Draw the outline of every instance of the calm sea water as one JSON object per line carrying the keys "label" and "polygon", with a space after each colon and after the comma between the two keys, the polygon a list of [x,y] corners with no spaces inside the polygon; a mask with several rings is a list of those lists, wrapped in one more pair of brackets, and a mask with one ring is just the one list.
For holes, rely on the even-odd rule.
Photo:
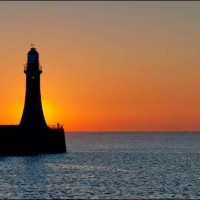
{"label": "calm sea water", "polygon": [[66,133],[67,154],[60,154],[44,155],[21,157],[0,157],[0,199],[6,198],[11,199],[47,199],[51,198],[88,199],[164,199],[200,199],[200,133],[108,133],[104,134],[96,133],[81,133],[72,134]]}

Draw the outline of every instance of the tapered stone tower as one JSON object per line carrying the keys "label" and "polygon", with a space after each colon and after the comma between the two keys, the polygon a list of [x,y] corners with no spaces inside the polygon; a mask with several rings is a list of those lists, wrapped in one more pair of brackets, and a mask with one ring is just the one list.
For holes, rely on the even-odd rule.
{"label": "tapered stone tower", "polygon": [[33,46],[28,53],[27,56],[27,63],[24,69],[24,73],[26,74],[26,86],[25,99],[24,108],[22,116],[20,123],[20,126],[26,127],[37,128],[47,128],[47,127],[45,119],[43,112],[42,105],[40,87],[40,76],[42,72],[42,69],[39,62],[39,55],[35,48]]}

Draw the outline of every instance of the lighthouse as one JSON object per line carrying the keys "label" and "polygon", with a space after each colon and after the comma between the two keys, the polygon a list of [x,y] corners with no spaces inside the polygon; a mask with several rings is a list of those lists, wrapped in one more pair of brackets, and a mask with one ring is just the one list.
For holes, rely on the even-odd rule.
{"label": "lighthouse", "polygon": [[42,107],[41,95],[40,84],[40,76],[42,73],[42,69],[39,62],[39,54],[36,49],[33,45],[27,55],[27,63],[24,68],[24,72],[26,76],[26,83],[25,100],[23,112],[20,123],[20,126],[24,127],[35,128],[47,128],[47,126],[44,115]]}
{"label": "lighthouse", "polygon": [[48,127],[46,123],[42,107],[42,102],[40,86],[40,77],[42,73],[42,69],[40,65],[39,58],[39,54],[33,44],[27,55],[27,63],[24,68],[24,72],[26,76],[26,83],[25,98],[24,107],[21,119],[19,125],[0,125],[0,155],[29,155],[43,153],[65,153],[66,151],[65,137],[64,130],[63,126],[59,126],[51,128]]}

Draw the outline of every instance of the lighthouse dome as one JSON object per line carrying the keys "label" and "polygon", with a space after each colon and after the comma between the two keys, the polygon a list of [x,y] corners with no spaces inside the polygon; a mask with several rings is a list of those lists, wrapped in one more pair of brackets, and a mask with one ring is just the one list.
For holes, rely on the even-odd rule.
{"label": "lighthouse dome", "polygon": [[38,51],[37,53],[36,48],[33,47],[33,49],[32,47],[28,53],[28,55],[38,55]]}

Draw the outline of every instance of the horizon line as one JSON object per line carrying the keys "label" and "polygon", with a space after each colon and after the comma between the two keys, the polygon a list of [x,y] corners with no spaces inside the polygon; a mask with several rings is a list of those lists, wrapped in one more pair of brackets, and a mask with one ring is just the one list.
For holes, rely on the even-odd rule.
{"label": "horizon line", "polygon": [[157,131],[159,130],[153,131],[133,131],[135,130],[131,131],[97,131],[93,130],[95,131],[65,131],[65,133],[195,133],[200,132],[200,130],[177,130],[161,131]]}

